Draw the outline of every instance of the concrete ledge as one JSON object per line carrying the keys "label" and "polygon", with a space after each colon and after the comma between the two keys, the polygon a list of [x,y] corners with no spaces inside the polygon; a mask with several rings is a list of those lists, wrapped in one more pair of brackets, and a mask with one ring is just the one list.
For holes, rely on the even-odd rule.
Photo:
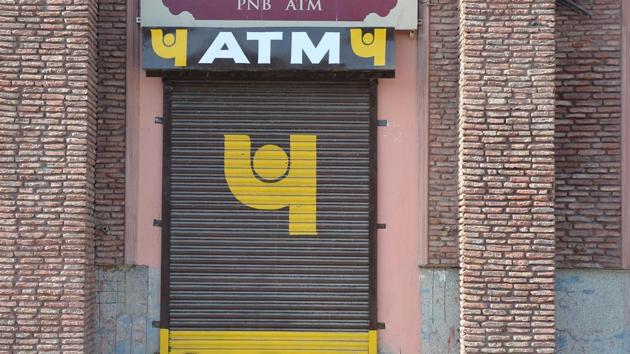
{"label": "concrete ledge", "polygon": [[557,347],[558,353],[585,354],[595,353],[608,354],[623,354],[630,353],[630,272],[626,271],[594,270],[558,270],[556,284],[557,300]]}
{"label": "concrete ledge", "polygon": [[429,268],[421,268],[420,273],[421,323],[421,353],[450,354],[459,354],[459,269]]}
{"label": "concrete ledge", "polygon": [[[556,276],[556,298],[557,354],[623,354],[630,353],[630,272],[610,270],[572,270],[558,269]],[[421,337],[423,354],[459,354],[458,330],[459,318],[458,269],[421,268]]]}
{"label": "concrete ledge", "polygon": [[105,267],[96,269],[97,285],[96,317],[97,321],[95,339],[97,353],[138,354],[152,354],[159,351],[159,329],[152,327],[152,321],[159,320],[159,272],[144,266],[120,266],[118,267]]}

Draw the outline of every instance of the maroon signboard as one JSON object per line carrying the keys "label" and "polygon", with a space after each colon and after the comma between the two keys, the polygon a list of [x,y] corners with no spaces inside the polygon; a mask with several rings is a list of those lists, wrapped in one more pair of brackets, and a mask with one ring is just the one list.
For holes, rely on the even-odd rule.
{"label": "maroon signboard", "polygon": [[321,27],[389,27],[413,30],[417,28],[417,0],[141,0],[141,22],[143,27],[270,27],[302,27],[306,26]]}
{"label": "maroon signboard", "polygon": [[286,0],[282,1],[260,0],[162,0],[163,4],[175,15],[188,11],[196,20],[253,20],[316,21],[363,21],[370,13],[383,17],[387,16],[394,8],[399,0]]}

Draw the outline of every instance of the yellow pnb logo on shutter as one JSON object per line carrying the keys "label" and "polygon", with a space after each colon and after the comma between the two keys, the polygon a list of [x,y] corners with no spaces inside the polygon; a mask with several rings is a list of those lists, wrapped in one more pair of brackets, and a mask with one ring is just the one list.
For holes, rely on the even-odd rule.
{"label": "yellow pnb logo on shutter", "polygon": [[289,207],[289,235],[317,235],[316,197],[317,193],[317,144],[315,135],[290,135],[290,159],[282,148],[276,145],[265,145],[258,149],[253,158],[253,164],[251,157],[251,143],[249,135],[224,135],[224,173],[230,190],[239,201],[252,208],[262,210],[277,210]]}

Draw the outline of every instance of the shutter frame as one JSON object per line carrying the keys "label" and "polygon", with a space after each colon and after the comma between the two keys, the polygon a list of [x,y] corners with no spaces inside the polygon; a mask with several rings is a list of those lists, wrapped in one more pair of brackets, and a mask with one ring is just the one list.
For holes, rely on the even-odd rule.
{"label": "shutter frame", "polygon": [[[173,313],[171,284],[173,280],[172,267],[177,267],[178,260],[172,263],[173,249],[179,246],[172,244],[171,233],[172,227],[172,207],[173,180],[173,149],[177,148],[173,142],[173,124],[179,114],[173,106],[178,99],[177,90],[198,86],[211,85],[243,85],[246,91],[253,86],[260,88],[266,85],[276,86],[288,83],[283,81],[272,82],[268,81],[215,81],[193,80],[170,80],[165,80],[164,91],[164,114],[163,183],[162,266],[162,285],[161,327],[172,331],[181,328],[185,330],[230,330],[230,328],[190,328],[177,322],[173,323],[171,317]],[[323,88],[341,85],[357,88],[362,87],[369,104],[366,116],[368,128],[365,132],[368,138],[367,151],[368,160],[365,177],[369,179],[367,209],[367,217],[368,237],[367,256],[368,262],[366,270],[368,274],[367,295],[367,324],[361,328],[349,328],[341,326],[342,331],[365,332],[369,330],[375,330],[377,326],[376,317],[376,126],[376,80],[366,81],[324,82],[305,82],[301,83],[291,82],[291,85],[302,85],[313,88],[321,84]],[[298,326],[294,328],[285,327],[272,330],[310,330],[335,332],[337,328],[303,328]],[[236,330],[268,330],[267,328],[253,328],[232,328]],[[320,197],[318,189],[318,203]],[[277,143],[276,140],[269,143]],[[320,145],[318,143],[318,154]],[[309,236],[298,236],[307,238]]]}

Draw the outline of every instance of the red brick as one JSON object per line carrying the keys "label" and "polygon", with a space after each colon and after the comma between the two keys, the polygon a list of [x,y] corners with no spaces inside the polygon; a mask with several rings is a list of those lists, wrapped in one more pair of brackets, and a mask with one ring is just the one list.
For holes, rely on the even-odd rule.
{"label": "red brick", "polygon": [[553,88],[555,81],[554,34],[555,0],[523,0],[518,2],[470,0],[460,0],[459,150],[459,242],[461,337],[461,351],[467,353],[546,353],[555,349],[554,333],[536,336],[535,328],[555,326],[554,258],[555,254],[553,193],[555,172],[554,146],[550,138],[554,135],[555,95]]}

